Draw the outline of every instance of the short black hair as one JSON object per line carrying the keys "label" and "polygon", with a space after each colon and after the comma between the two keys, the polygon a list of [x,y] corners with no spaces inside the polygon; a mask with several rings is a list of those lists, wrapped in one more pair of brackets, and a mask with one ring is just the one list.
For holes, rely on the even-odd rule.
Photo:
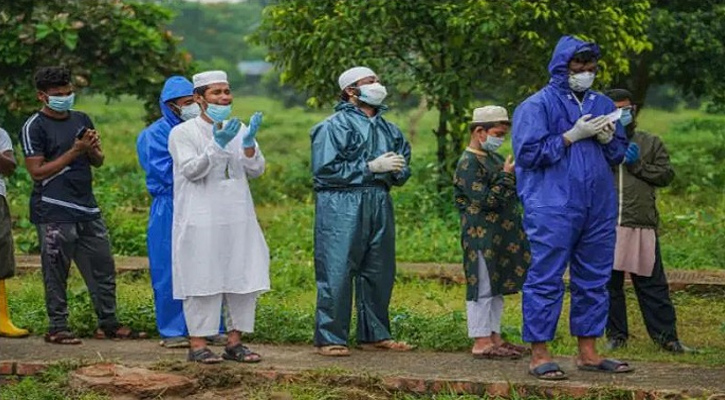
{"label": "short black hair", "polygon": [[605,91],[605,95],[611,99],[612,101],[617,102],[629,100],[631,102],[633,102],[633,94],[629,90],[618,88]]}
{"label": "short black hair", "polygon": [[598,58],[595,52],[591,50],[584,50],[573,55],[573,56],[570,61],[571,62],[572,61],[584,64],[597,61]]}
{"label": "short black hair", "polygon": [[52,67],[43,67],[38,69],[34,77],[35,85],[36,89],[40,91],[46,91],[53,88],[66,86],[71,83],[71,73],[67,68],[60,66],[56,66]]}
{"label": "short black hair", "polygon": [[490,129],[500,125],[505,125],[509,126],[512,124],[508,121],[496,121],[494,122],[473,122],[469,124],[469,132],[472,133],[477,127],[481,127],[485,130],[483,131],[487,131]]}
{"label": "short black hair", "polygon": [[209,85],[206,85],[195,88],[194,87],[193,93],[197,94],[203,97],[205,93],[209,88]]}

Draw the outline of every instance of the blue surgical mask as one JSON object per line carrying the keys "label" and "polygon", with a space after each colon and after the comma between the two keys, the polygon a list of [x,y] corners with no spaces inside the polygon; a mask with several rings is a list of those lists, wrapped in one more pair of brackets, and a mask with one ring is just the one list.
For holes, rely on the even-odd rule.
{"label": "blue surgical mask", "polygon": [[46,104],[49,108],[57,112],[65,112],[69,110],[73,107],[74,103],[75,94],[73,93],[67,96],[48,96],[48,101]]}
{"label": "blue surgical mask", "polygon": [[504,138],[502,137],[488,136],[487,137],[486,141],[482,142],[481,143],[481,147],[486,150],[490,151],[495,152],[501,147],[504,142]]}
{"label": "blue surgical mask", "polygon": [[180,118],[185,121],[195,118],[201,114],[201,110],[199,104],[194,103],[189,105],[183,106],[180,109]]}
{"label": "blue surgical mask", "polygon": [[621,124],[626,127],[627,126],[632,123],[633,119],[632,111],[631,108],[624,108],[623,107],[622,112],[620,119]]}
{"label": "blue surgical mask", "polygon": [[207,103],[208,105],[205,111],[206,115],[215,122],[222,122],[227,119],[230,115],[232,110],[232,104],[226,105],[222,105]]}

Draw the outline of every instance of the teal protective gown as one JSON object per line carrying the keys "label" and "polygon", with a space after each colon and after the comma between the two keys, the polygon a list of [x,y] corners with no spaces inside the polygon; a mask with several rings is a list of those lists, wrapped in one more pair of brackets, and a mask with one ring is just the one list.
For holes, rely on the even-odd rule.
{"label": "teal protective gown", "polygon": [[[383,119],[384,106],[372,119],[353,104],[342,102],[335,107],[334,114],[313,128],[311,133],[312,169],[316,194],[315,231],[315,265],[317,288],[316,326],[314,340],[316,346],[347,345],[351,315],[352,285],[354,279],[358,317],[357,338],[359,343],[373,343],[391,338],[388,309],[395,277],[395,229],[392,200],[389,193],[390,187],[403,185],[410,176],[410,146],[398,127]],[[395,173],[373,174],[366,163],[390,151],[403,155],[407,165],[402,171]]]}

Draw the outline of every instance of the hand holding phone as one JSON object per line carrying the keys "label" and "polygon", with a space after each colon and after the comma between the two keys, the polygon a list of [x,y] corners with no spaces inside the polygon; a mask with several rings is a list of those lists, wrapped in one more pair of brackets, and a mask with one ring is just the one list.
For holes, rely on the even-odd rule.
{"label": "hand holding phone", "polygon": [[82,126],[78,131],[76,134],[76,138],[80,140],[81,139],[83,138],[89,129],[85,126]]}

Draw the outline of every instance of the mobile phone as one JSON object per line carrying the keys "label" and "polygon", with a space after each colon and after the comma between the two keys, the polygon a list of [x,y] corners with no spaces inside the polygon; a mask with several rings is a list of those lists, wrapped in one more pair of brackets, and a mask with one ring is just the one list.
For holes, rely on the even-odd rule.
{"label": "mobile phone", "polygon": [[76,138],[80,140],[81,139],[82,139],[88,130],[88,127],[84,126],[82,126],[78,131],[76,134]]}

